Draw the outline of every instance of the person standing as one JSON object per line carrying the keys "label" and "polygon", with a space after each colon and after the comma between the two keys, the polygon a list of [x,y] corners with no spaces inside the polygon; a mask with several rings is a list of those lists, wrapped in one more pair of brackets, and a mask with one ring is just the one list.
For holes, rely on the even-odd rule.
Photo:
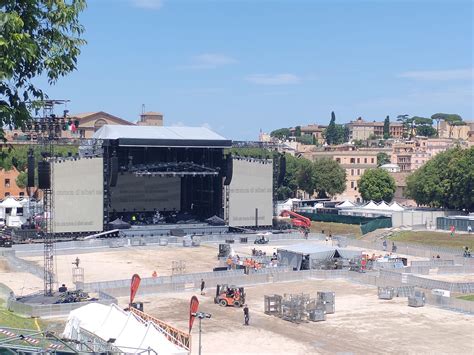
{"label": "person standing", "polygon": [[384,238],[383,243],[383,251],[387,251],[387,242]]}
{"label": "person standing", "polygon": [[201,286],[200,284],[201,295],[202,295],[206,294],[204,292],[205,286],[205,282],[202,278],[201,280]]}
{"label": "person standing", "polygon": [[243,309],[244,317],[244,325],[248,326],[249,324],[249,309],[247,305],[245,304]]}

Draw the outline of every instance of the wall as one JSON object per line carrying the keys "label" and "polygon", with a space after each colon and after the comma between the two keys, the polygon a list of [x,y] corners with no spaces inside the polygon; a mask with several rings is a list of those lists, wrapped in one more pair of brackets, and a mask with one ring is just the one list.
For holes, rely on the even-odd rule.
{"label": "wall", "polygon": [[410,226],[420,226],[422,225],[428,228],[436,228],[436,218],[457,214],[459,213],[455,211],[435,211],[414,210],[410,211],[392,212],[392,223],[393,227]]}

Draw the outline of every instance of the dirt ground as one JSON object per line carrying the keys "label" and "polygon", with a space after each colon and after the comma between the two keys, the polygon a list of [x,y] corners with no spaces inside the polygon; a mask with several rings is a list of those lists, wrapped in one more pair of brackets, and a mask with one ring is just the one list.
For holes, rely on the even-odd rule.
{"label": "dirt ground", "polygon": [[470,273],[471,274],[437,274],[432,271],[435,271],[435,269],[431,270],[431,271],[429,275],[415,275],[417,276],[436,280],[452,282],[474,282],[474,274]]}
{"label": "dirt ground", "polygon": [[[84,267],[85,282],[105,281],[126,279],[130,279],[134,273],[138,273],[142,277],[151,277],[154,270],[160,276],[167,276],[172,274],[172,261],[185,261],[186,267],[186,273],[201,272],[208,272],[218,265],[217,254],[217,250],[215,246],[203,245],[198,248],[188,248],[168,246],[153,246],[116,248],[105,251],[76,254],[72,253],[67,255],[57,255],[56,258],[59,282],[69,284],[72,282],[72,273],[73,263],[78,256],[80,260],[80,267]],[[24,259],[35,262],[42,266],[43,264],[43,257],[24,257]]]}
{"label": "dirt ground", "polygon": [[[474,317],[428,306],[417,308],[408,307],[406,297],[387,301],[378,300],[376,288],[355,284],[342,280],[314,280],[310,281],[262,285],[245,288],[250,312],[250,327],[243,326],[243,310],[231,307],[223,308],[213,304],[214,290],[208,290],[206,296],[200,296],[200,310],[212,314],[212,318],[203,320],[203,333],[202,337],[203,353],[210,354],[323,354],[346,353],[362,354],[367,353],[377,354],[396,353],[466,354],[474,352]],[[317,291],[334,291],[336,295],[336,313],[328,315],[326,322],[294,324],[264,313],[263,299],[265,294],[308,293],[314,297]],[[183,330],[187,329],[189,309],[189,301],[193,293],[188,292],[177,294],[166,294],[141,298],[145,303],[145,311]],[[193,354],[198,352],[198,322],[193,327]],[[125,305],[127,301],[123,298],[119,300]]]}
{"label": "dirt ground", "polygon": [[[151,277],[154,270],[160,276],[167,276],[172,274],[172,261],[185,260],[186,268],[185,273],[208,272],[219,265],[217,258],[218,244],[204,244],[197,248],[187,248],[172,246],[156,246],[126,247],[76,254],[72,252],[66,255],[56,255],[56,261],[58,276],[58,284],[72,285],[72,264],[78,256],[80,260],[80,266],[84,268],[85,282],[108,281],[115,280],[130,279],[133,274],[137,273],[142,277]],[[40,291],[43,286],[42,279],[27,273],[18,273],[10,271],[5,262],[0,259],[0,282],[9,286],[16,293],[20,295]],[[243,244],[233,244],[233,250],[242,257],[249,256],[253,248],[264,251],[270,256],[278,248],[294,244],[302,243],[324,245],[331,245],[331,242],[303,241],[280,241],[265,245]],[[34,262],[41,266],[43,265],[43,257],[38,255],[33,257],[24,257],[24,259]],[[375,253],[379,255],[380,251],[362,249],[349,246],[349,249],[364,251],[370,254]],[[406,256],[410,260],[428,260],[425,258]]]}

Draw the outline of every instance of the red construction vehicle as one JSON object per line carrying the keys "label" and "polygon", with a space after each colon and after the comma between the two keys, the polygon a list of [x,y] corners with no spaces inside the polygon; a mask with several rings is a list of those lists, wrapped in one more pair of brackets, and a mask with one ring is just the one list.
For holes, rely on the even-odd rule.
{"label": "red construction vehicle", "polygon": [[243,287],[239,287],[232,285],[222,284],[224,285],[217,285],[216,290],[216,296],[214,300],[215,303],[220,305],[224,307],[229,306],[240,307],[245,304],[245,292]]}
{"label": "red construction vehicle", "polygon": [[311,226],[311,220],[308,218],[289,210],[283,210],[280,214],[281,217],[289,217],[291,218],[291,222],[294,228],[295,227],[300,228],[304,228],[305,230],[309,230]]}

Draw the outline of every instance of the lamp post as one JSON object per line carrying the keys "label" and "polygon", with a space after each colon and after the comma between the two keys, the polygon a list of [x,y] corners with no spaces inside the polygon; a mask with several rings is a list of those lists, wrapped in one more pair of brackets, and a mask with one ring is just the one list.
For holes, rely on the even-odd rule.
{"label": "lamp post", "polygon": [[201,337],[202,329],[201,325],[202,319],[209,318],[207,319],[211,318],[211,314],[202,312],[196,312],[191,315],[199,319],[199,350],[198,354],[201,355],[202,346],[201,343]]}

